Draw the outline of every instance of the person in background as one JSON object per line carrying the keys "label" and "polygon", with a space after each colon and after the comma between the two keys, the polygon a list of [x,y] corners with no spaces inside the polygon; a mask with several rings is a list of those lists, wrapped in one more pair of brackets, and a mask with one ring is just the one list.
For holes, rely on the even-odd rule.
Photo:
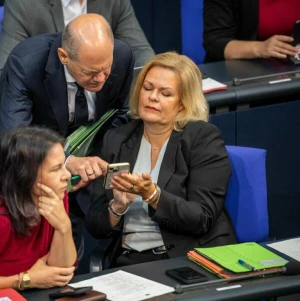
{"label": "person in background", "polygon": [[[43,125],[56,131],[65,137],[82,125],[92,124],[111,108],[119,110],[96,135],[95,144],[101,144],[104,131],[111,127],[116,127],[127,122],[129,95],[133,73],[134,59],[130,46],[118,40],[114,39],[110,26],[102,16],[95,14],[85,14],[77,17],[68,24],[63,33],[44,34],[27,39],[18,44],[10,54],[2,72],[0,80],[0,89],[2,93],[0,103],[0,132],[19,126],[36,125]],[[68,156],[65,167],[74,175],[80,175],[81,180],[74,188],[75,190],[84,187],[96,178],[101,176],[106,167],[107,163],[97,156],[80,157]],[[87,211],[89,203],[86,199],[87,189],[80,189],[76,195],[72,194],[71,198],[70,215],[73,227],[76,223],[76,232],[81,233],[83,229],[81,222],[82,218]],[[78,258],[81,258],[82,239],[75,243],[78,251]],[[74,234],[74,240],[78,236]]]}
{"label": "person in background", "polygon": [[276,58],[283,59],[290,55],[294,56],[297,52],[295,47],[291,45],[293,39],[291,36],[295,21],[300,19],[299,1],[272,0],[204,0],[204,45],[206,52],[206,62],[234,59]]}
{"label": "person in background", "polygon": [[0,141],[0,199],[0,288],[7,288],[12,287],[20,290],[28,288],[47,288],[66,285],[73,276],[76,252],[72,236],[71,224],[68,214],[68,197],[66,192],[67,182],[71,175],[64,166],[65,156],[63,149],[63,138],[56,133],[46,128],[30,127],[21,127],[6,131]]}
{"label": "person in background", "polygon": [[113,251],[110,255],[111,267],[127,265],[186,255],[189,250],[201,246],[213,246],[236,243],[234,230],[224,205],[224,200],[231,172],[230,162],[220,133],[215,126],[207,122],[208,116],[208,106],[202,92],[200,70],[188,57],[171,52],[155,55],[140,72],[130,100],[130,113],[135,120],[116,129],[110,130],[105,135],[100,156],[109,163],[130,162],[131,173],[112,176],[109,191],[103,188],[103,177],[99,178],[96,187],[99,197],[93,199],[85,221],[88,231],[96,238],[113,238]]}
{"label": "person in background", "polygon": [[62,31],[67,24],[73,19],[81,14],[92,13],[100,14],[107,20],[111,27],[115,38],[128,44],[132,47],[135,58],[135,66],[139,67],[143,65],[154,55],[154,51],[149,44],[142,30],[136,17],[132,6],[130,0],[103,0],[99,1],[95,0],[41,0],[37,1],[33,0],[10,0],[5,2],[3,29],[0,39],[0,69],[2,69],[6,61],[9,54],[17,44],[27,38],[37,35],[47,33],[52,33]]}

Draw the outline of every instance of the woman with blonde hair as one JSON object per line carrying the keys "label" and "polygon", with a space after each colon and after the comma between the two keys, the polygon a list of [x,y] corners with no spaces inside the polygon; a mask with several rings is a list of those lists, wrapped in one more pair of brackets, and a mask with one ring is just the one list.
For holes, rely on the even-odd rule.
{"label": "woman with blonde hair", "polygon": [[130,102],[130,113],[135,120],[118,128],[108,131],[104,139],[101,155],[103,159],[110,163],[129,162],[131,167],[131,173],[112,177],[109,190],[100,189],[100,196],[93,200],[86,221],[87,227],[91,234],[98,238],[113,237],[109,266],[120,266],[186,255],[188,251],[196,247],[222,245],[236,242],[234,231],[229,217],[224,206],[224,200],[231,171],[229,159],[221,136],[216,127],[208,123],[208,106],[202,92],[200,71],[188,57],[172,52],[157,55],[146,64],[139,74]]}

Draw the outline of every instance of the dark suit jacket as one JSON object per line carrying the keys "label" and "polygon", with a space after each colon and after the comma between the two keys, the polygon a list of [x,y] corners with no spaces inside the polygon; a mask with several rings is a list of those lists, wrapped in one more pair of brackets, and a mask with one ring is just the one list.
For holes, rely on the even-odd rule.
{"label": "dark suit jacket", "polygon": [[[0,106],[0,133],[9,128],[32,124],[43,125],[53,129],[64,136],[68,133],[69,116],[68,111],[67,85],[63,66],[58,58],[57,49],[61,44],[61,33],[42,35],[30,38],[20,43],[12,52],[9,57],[1,75],[0,82],[0,90],[2,90],[2,94]],[[108,128],[112,124],[117,126],[123,123],[127,120],[126,115],[128,108],[129,92],[132,79],[134,61],[131,49],[128,45],[120,41],[115,40],[113,59],[113,66],[109,77],[101,90],[97,94],[95,114],[95,120],[98,120],[101,115],[111,108],[116,108],[120,110],[110,121],[106,126]]]}
{"label": "dark suit jacket", "polygon": [[[3,67],[9,54],[16,45],[27,38],[41,34],[58,32],[64,30],[64,20],[61,0],[9,0],[5,2],[5,16],[3,24],[3,30],[0,39],[0,69]],[[93,13],[100,14],[105,17],[111,26],[115,38],[128,44],[132,47],[135,57],[135,62],[136,66],[142,66],[154,55],[154,51],[149,44],[140,26],[136,17],[132,6],[130,0],[87,0],[87,13]]]}
{"label": "dark suit jacket", "polygon": [[[160,170],[157,184],[161,189],[161,196],[156,210],[149,206],[149,216],[159,225],[165,246],[170,257],[182,256],[195,247],[204,246],[212,246],[232,243],[236,242],[231,222],[224,208],[224,200],[231,171],[229,159],[221,136],[216,127],[206,122],[199,121],[188,124],[182,132],[173,131],[167,146]],[[110,163],[121,162],[129,162],[132,170],[135,164],[143,132],[143,124],[141,120],[136,120],[121,127],[108,131],[104,138],[101,157]],[[109,200],[113,198],[112,190],[105,190],[102,184],[104,178],[100,178],[96,186],[101,197],[93,200],[88,214],[86,218],[86,226],[90,233],[97,238],[112,237],[117,240],[121,233],[122,223],[117,229],[112,229],[109,222],[108,205]]]}
{"label": "dark suit jacket", "polygon": [[204,47],[206,51],[206,55],[205,62],[224,60],[224,50],[228,42],[235,39],[240,40],[256,40],[258,28],[258,0],[204,0],[204,11],[203,15],[204,21]]}

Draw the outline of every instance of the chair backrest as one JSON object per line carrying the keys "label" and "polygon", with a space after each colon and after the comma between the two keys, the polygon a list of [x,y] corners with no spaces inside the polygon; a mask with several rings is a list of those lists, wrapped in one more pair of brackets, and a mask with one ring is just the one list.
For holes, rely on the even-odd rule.
{"label": "chair backrest", "polygon": [[197,64],[203,63],[205,56],[205,52],[203,44],[203,4],[204,0],[181,0],[181,24],[182,46],[182,53],[189,57]]}
{"label": "chair backrest", "polygon": [[269,232],[268,213],[267,205],[266,170],[265,160],[266,156],[266,150],[248,147],[226,146],[229,156],[232,168],[232,175],[230,180],[225,204],[234,225],[238,241],[239,242],[245,242],[249,241],[260,242],[264,241],[268,236]]}
{"label": "chair backrest", "polygon": [[4,6],[0,6],[0,35],[1,33],[2,29],[2,25],[4,10]]}

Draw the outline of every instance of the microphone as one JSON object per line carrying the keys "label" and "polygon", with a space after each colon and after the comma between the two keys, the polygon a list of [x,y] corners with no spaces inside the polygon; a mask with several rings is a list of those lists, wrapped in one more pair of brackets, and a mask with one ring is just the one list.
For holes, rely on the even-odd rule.
{"label": "microphone", "polygon": [[205,282],[191,284],[185,285],[176,284],[174,287],[175,293],[179,293],[178,294],[182,293],[184,289],[193,288],[203,286],[218,284],[223,283],[227,283],[237,281],[254,278],[257,277],[263,277],[269,275],[278,275],[280,274],[293,276],[291,275],[296,275],[300,274],[300,262],[295,260],[292,261],[288,262],[285,266],[267,271],[262,270],[264,271],[253,272],[253,274],[251,274],[240,276],[235,277],[227,279],[223,279],[213,280]]}
{"label": "microphone", "polygon": [[234,77],[232,80],[233,87],[234,86],[239,86],[244,83],[249,83],[259,81],[276,77],[284,77],[290,75],[292,76],[298,74],[299,72],[299,70],[292,70],[294,71],[290,71],[284,72],[271,74],[259,76],[253,77],[244,78],[240,78]]}

